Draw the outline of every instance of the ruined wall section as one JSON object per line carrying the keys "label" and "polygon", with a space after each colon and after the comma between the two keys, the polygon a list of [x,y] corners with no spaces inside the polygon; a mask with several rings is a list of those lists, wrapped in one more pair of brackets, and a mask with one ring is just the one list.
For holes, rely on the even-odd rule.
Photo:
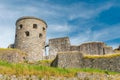
{"label": "ruined wall section", "polygon": [[58,53],[57,57],[55,59],[52,63],[51,65],[55,67],[69,68],[77,68],[75,67],[80,68],[81,68],[82,62],[82,60],[83,54],[79,52],[75,51],[71,51],[67,52],[62,52]]}
{"label": "ruined wall section", "polygon": [[19,63],[24,62],[26,61],[26,58],[27,54],[20,51],[21,50],[11,49],[0,49],[0,59],[1,61],[5,61],[14,63],[18,63],[21,62]]}
{"label": "ruined wall section", "polygon": [[108,70],[113,71],[120,72],[120,67],[119,69],[120,63],[120,54],[106,55],[108,56],[104,55],[104,57],[102,54],[102,57],[96,56],[98,57],[93,56],[95,57],[88,56],[84,56],[84,53],[82,53],[78,51],[79,52],[64,52],[58,53],[57,57],[55,59],[52,63],[51,65],[56,67],[67,68],[95,68],[104,70]]}
{"label": "ruined wall section", "polygon": [[80,47],[79,51],[85,53],[85,54],[96,55],[103,55],[113,53],[113,51],[112,47],[107,46],[105,43],[101,42],[90,42],[88,43],[84,43],[79,46]]}
{"label": "ruined wall section", "polygon": [[86,54],[94,55],[93,54],[99,55],[103,55],[104,54],[103,49],[105,45],[103,42],[92,42],[88,43],[85,43],[80,45],[80,51]]}
{"label": "ruined wall section", "polygon": [[49,42],[49,53],[50,59],[54,59],[56,56],[58,52],[60,52],[69,51],[70,49],[70,42],[68,37],[62,37],[64,38],[60,38],[50,39]]}
{"label": "ruined wall section", "polygon": [[103,52],[106,54],[112,54],[113,52],[113,48],[108,46],[104,46]]}
{"label": "ruined wall section", "polygon": [[62,37],[64,38],[60,38],[50,39],[49,42],[49,50],[50,56],[51,58],[49,59],[54,59],[56,56],[58,52],[73,51],[77,51],[85,53],[83,54],[96,55],[103,55],[113,53],[113,51],[112,47],[107,46],[105,43],[101,42],[92,42],[84,43],[78,46],[76,45],[70,45],[70,42],[68,37]]}
{"label": "ruined wall section", "polygon": [[71,46],[70,47],[70,51],[80,51],[80,50],[79,46],[73,45]]}
{"label": "ruined wall section", "polygon": [[100,42],[90,42],[88,43],[84,43],[78,46],[74,46],[76,45],[72,46],[74,45],[70,46],[70,51],[79,51],[85,53],[83,54],[96,55],[103,55],[113,53],[113,48],[106,45],[104,44],[106,43]]}

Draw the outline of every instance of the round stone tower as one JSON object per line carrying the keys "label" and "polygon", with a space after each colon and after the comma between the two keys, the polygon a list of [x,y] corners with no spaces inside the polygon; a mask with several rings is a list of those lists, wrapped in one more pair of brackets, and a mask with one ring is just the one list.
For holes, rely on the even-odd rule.
{"label": "round stone tower", "polygon": [[22,51],[26,53],[27,53],[27,59],[29,62],[33,62],[38,61],[43,59],[43,55],[45,52],[45,47],[46,41],[45,43],[46,39],[46,30],[47,26],[46,22],[38,18],[32,17],[23,17],[19,18],[16,22],[16,29],[15,42],[14,47],[21,50]]}

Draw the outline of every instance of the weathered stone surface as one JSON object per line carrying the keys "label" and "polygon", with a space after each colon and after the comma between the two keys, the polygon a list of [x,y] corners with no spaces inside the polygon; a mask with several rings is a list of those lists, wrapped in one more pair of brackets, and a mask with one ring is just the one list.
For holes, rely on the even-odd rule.
{"label": "weathered stone surface", "polygon": [[79,52],[70,51],[72,52],[67,52],[59,53],[56,58],[51,65],[52,66],[60,67],[65,68],[76,68],[74,67],[80,68],[82,64],[81,60],[82,62],[82,58],[83,54]]}
{"label": "weathered stone surface", "polygon": [[24,62],[26,59],[26,54],[18,50],[10,49],[0,49],[0,60],[11,62],[17,63],[22,62]]}
{"label": "weathered stone surface", "polygon": [[19,76],[13,75],[6,75],[0,74],[0,80],[119,80],[120,79],[120,75],[110,75],[106,74],[92,73],[81,72],[77,73],[78,74],[74,77],[61,77],[47,76],[40,77],[35,75],[28,75],[24,76],[24,75]]}
{"label": "weathered stone surface", "polygon": [[97,57],[91,58],[84,57],[84,55],[80,52],[60,52],[62,53],[58,53],[57,57],[55,59],[52,63],[51,66],[66,68],[96,68],[100,69],[113,71],[120,72],[120,67],[119,69],[120,63],[120,55],[115,56],[111,57],[113,56],[108,57],[110,56],[106,57],[99,57],[95,58]]}
{"label": "weathered stone surface", "polygon": [[33,62],[38,61],[43,59],[43,54],[45,53],[45,49],[46,35],[46,31],[47,25],[43,20],[33,17],[21,17],[23,18],[19,18],[16,22],[16,28],[15,43],[15,48],[19,49],[24,52],[27,53],[28,57],[27,55],[27,58],[29,62]]}
{"label": "weathered stone surface", "polygon": [[103,49],[105,45],[104,43],[100,42],[91,42],[89,43],[84,43],[80,45],[80,51],[84,53],[94,55],[92,54],[103,55],[104,54]]}
{"label": "weathered stone surface", "polygon": [[50,59],[54,59],[56,57],[57,53],[58,52],[69,51],[70,49],[70,42],[68,37],[62,37],[64,38],[60,38],[50,39],[49,42],[49,52],[50,56],[49,54],[50,58]]}
{"label": "weathered stone surface", "polygon": [[113,50],[113,48],[108,46],[104,46],[104,48],[103,53],[106,54],[110,54],[114,53]]}
{"label": "weathered stone surface", "polygon": [[92,42],[84,43],[78,46],[76,45],[71,45],[68,37],[63,37],[65,38],[60,38],[50,39],[49,42],[49,51],[51,58],[49,59],[54,59],[56,56],[58,52],[73,51],[79,51],[85,53],[83,54],[97,55],[103,55],[113,53],[113,51],[112,47],[108,47],[108,46],[104,44],[106,43],[100,42]]}

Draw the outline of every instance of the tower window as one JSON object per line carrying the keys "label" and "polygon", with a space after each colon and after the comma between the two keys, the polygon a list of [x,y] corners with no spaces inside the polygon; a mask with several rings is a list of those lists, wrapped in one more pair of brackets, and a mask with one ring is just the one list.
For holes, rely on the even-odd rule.
{"label": "tower window", "polygon": [[43,31],[45,31],[45,28],[43,26]]}
{"label": "tower window", "polygon": [[37,29],[37,24],[33,24],[33,28],[36,29]]}
{"label": "tower window", "polygon": [[41,32],[39,35],[39,38],[43,37],[42,36]]}
{"label": "tower window", "polygon": [[29,31],[26,31],[25,34],[26,36],[30,36],[30,35]]}
{"label": "tower window", "polygon": [[17,34],[14,36],[17,37]]}
{"label": "tower window", "polygon": [[23,25],[21,23],[18,27],[18,29],[22,29],[23,27]]}

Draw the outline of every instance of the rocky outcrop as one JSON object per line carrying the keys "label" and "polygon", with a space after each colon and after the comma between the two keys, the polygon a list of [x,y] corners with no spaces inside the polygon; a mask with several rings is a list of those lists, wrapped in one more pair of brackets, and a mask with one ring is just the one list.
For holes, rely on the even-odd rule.
{"label": "rocky outcrop", "polygon": [[113,71],[120,72],[120,67],[119,69],[120,63],[120,54],[107,55],[101,56],[100,55],[96,56],[88,56],[90,55],[86,56],[82,54],[84,53],[78,52],[60,52],[62,53],[58,53],[57,57],[55,59],[52,63],[51,66],[66,68],[96,68],[104,70],[108,70]]}

